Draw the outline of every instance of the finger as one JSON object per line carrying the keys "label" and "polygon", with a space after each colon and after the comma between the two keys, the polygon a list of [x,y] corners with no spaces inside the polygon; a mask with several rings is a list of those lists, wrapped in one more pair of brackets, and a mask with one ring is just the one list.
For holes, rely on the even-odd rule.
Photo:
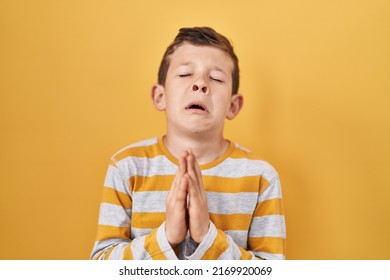
{"label": "finger", "polygon": [[183,177],[186,171],[187,167],[186,160],[187,152],[184,152],[180,158],[179,159],[178,168],[177,170],[171,186],[170,193],[175,193],[180,185]]}
{"label": "finger", "polygon": [[187,155],[187,160],[188,172],[192,179],[195,186],[199,188],[202,188],[202,179],[201,174],[199,177],[199,172],[198,174],[197,169],[199,169],[195,156],[190,152],[188,156]]}
{"label": "finger", "polygon": [[186,174],[187,168],[187,164],[186,159],[188,155],[187,151],[185,151],[179,159],[179,163],[178,172],[180,175],[180,176],[184,176],[185,172]]}
{"label": "finger", "polygon": [[190,198],[192,198],[196,196],[197,191],[193,180],[189,175],[188,173],[188,193]]}
{"label": "finger", "polygon": [[195,175],[196,176],[193,164],[193,158],[194,158],[192,153],[193,152],[189,151],[186,158],[187,167],[187,171],[191,178],[195,179]]}
{"label": "finger", "polygon": [[194,158],[194,168],[196,175],[198,183],[199,188],[202,190],[204,190],[203,183],[202,175],[200,167],[195,157]]}
{"label": "finger", "polygon": [[189,200],[193,203],[197,204],[197,202],[201,197],[201,193],[199,192],[199,188],[196,183],[192,177],[188,176],[188,188]]}
{"label": "finger", "polygon": [[187,203],[187,195],[189,187],[189,178],[188,174],[185,174],[182,179],[180,185],[176,194],[177,200],[181,202],[185,207]]}

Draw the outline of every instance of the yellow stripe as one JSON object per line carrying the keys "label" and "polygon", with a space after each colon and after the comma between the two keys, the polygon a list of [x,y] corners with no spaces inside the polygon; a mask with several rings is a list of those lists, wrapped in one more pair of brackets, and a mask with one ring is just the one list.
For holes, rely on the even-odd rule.
{"label": "yellow stripe", "polygon": [[[231,158],[236,159],[244,158],[247,159],[254,159],[253,156],[254,155],[250,152],[248,152],[236,147],[230,156]],[[251,156],[253,157],[250,157]]]}
{"label": "yellow stripe", "polygon": [[274,254],[284,254],[284,247],[285,239],[277,237],[249,237],[248,241],[249,247],[251,250],[256,251],[268,252]]}
{"label": "yellow stripe", "polygon": [[283,215],[283,207],[281,199],[277,198],[274,199],[266,200],[258,204],[254,213],[254,216],[259,217],[259,216],[274,215]]}
{"label": "yellow stripe", "polygon": [[105,225],[98,225],[97,235],[96,240],[100,241],[113,238],[120,238],[125,240],[129,240],[130,232],[130,228],[128,227],[117,227]]}
{"label": "yellow stripe", "polygon": [[241,255],[240,260],[251,260],[252,258],[252,254],[249,253],[242,248],[240,246],[239,248]]}
{"label": "yellow stripe", "polygon": [[130,243],[125,249],[124,251],[123,260],[132,260],[134,259],[131,249],[131,244],[133,243]]}
{"label": "yellow stripe", "polygon": [[104,253],[104,250],[102,250],[92,259],[97,260],[98,260],[103,253]]}
{"label": "yellow stripe", "polygon": [[215,260],[224,252],[225,252],[228,247],[228,244],[226,240],[226,236],[224,232],[220,230],[218,230],[217,235],[213,243],[208,249],[202,257],[201,259],[204,260]]}
{"label": "yellow stripe", "polygon": [[[209,163],[199,165],[200,169],[203,170],[208,169],[217,165],[222,162],[231,154],[234,149],[234,144],[230,142],[228,148],[223,155],[222,155],[217,159]],[[158,141],[158,145],[163,154],[172,162],[176,165],[178,165],[178,159],[173,156],[165,146],[164,143],[163,137],[159,137]]]}
{"label": "yellow stripe", "polygon": [[217,228],[221,230],[248,230],[251,222],[252,216],[251,214],[218,214],[210,213],[209,216],[210,216],[210,220],[214,223]]}
{"label": "yellow stripe", "polygon": [[[258,176],[249,176],[238,178],[231,178],[212,176],[204,176],[202,177],[205,190],[211,192],[229,193],[250,192],[262,192],[262,189],[259,190],[259,185],[265,189],[268,185],[265,184],[269,183],[264,179]],[[171,187],[172,183],[174,179],[174,175],[156,175],[147,177],[143,176],[134,176],[130,179],[129,183],[134,182],[134,186],[133,190],[138,192],[147,191],[169,191]]]}
{"label": "yellow stripe", "polygon": [[114,161],[119,161],[131,156],[134,157],[144,157],[151,158],[155,157],[159,155],[163,155],[162,151],[161,151],[156,143],[152,145],[128,148],[115,155],[114,159],[116,160]]}
{"label": "yellow stripe", "polygon": [[270,184],[264,177],[260,177],[260,182],[259,197],[270,185]]}
{"label": "yellow stripe", "polygon": [[150,234],[145,237],[144,247],[145,249],[149,254],[152,258],[154,260],[164,260],[168,259],[166,258],[158,244],[156,236],[157,228],[150,233]]}
{"label": "yellow stripe", "polygon": [[108,260],[111,253],[114,249],[116,246],[112,246],[107,252],[104,257],[104,260]]}
{"label": "yellow stripe", "polygon": [[164,212],[155,212],[143,213],[133,212],[132,215],[132,227],[143,229],[151,228],[153,229],[158,227],[165,221],[166,213]]}
{"label": "yellow stripe", "polygon": [[130,209],[132,206],[131,198],[126,194],[115,190],[109,187],[104,187],[103,190],[103,195],[102,202],[104,203],[108,203],[117,205],[122,206],[127,209]]}

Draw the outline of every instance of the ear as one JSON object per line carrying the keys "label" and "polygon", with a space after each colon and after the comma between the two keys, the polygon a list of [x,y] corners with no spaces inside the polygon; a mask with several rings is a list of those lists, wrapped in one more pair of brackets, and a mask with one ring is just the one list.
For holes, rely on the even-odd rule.
{"label": "ear", "polygon": [[166,107],[165,102],[165,90],[163,86],[159,84],[155,84],[152,86],[151,93],[151,97],[154,105],[156,109],[160,111],[164,111]]}
{"label": "ear", "polygon": [[242,94],[238,93],[233,95],[232,94],[230,106],[228,109],[228,111],[226,117],[229,120],[231,120],[235,118],[243,107],[243,103],[244,99]]}

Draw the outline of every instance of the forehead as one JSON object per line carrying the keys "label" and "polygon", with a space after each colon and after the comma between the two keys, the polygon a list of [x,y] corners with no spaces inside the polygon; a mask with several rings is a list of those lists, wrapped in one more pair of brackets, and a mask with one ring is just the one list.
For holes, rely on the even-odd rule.
{"label": "forehead", "polygon": [[197,46],[187,43],[185,43],[177,48],[171,56],[170,65],[172,68],[187,64],[188,65],[192,64],[196,65],[200,63],[207,66],[211,68],[218,68],[224,71],[233,71],[233,62],[229,55],[221,49],[211,46]]}

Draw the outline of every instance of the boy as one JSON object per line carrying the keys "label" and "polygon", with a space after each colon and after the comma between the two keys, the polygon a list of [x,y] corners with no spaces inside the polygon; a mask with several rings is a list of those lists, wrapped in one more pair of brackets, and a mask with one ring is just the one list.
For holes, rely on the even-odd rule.
{"label": "boy", "polygon": [[197,28],[182,28],[172,44],[167,48],[160,66],[157,84],[152,86],[151,96],[156,110],[165,111],[167,126],[166,136],[143,141],[126,147],[114,155],[108,168],[100,211],[97,239],[91,255],[92,259],[251,259],[284,259],[285,227],[281,198],[281,190],[277,173],[269,164],[258,159],[246,149],[223,138],[224,119],[235,119],[243,104],[243,96],[238,93],[239,79],[238,60],[229,41],[210,27]]}

